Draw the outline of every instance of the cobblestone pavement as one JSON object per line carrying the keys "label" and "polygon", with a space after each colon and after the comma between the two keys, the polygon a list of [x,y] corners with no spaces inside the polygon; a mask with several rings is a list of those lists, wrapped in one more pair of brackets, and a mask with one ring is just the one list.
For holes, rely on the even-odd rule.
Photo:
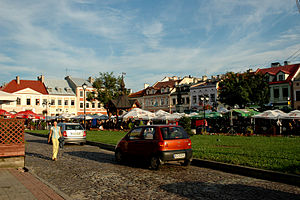
{"label": "cobblestone pavement", "polygon": [[216,199],[220,200],[225,199],[256,199],[282,199],[286,200],[295,199],[300,199],[300,188],[295,186],[246,177],[198,167],[191,166],[187,168],[176,164],[170,164],[162,166],[162,169],[158,171],[149,170],[142,164],[132,164],[120,165],[115,162],[113,152],[108,151],[92,146],[66,145],[63,151],[60,151],[58,161],[55,162],[50,160],[51,156],[52,146],[45,143],[47,139],[26,134],[26,156],[25,165],[34,173],[74,199]]}

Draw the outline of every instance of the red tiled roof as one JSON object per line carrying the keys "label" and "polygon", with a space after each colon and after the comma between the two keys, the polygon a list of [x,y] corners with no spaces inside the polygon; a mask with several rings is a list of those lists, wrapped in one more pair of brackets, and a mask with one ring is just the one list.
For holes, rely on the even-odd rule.
{"label": "red tiled roof", "polygon": [[42,94],[48,94],[48,93],[44,85],[41,81],[33,80],[20,80],[20,85],[19,83],[18,85],[16,80],[12,80],[2,88],[2,91],[10,93],[13,93],[24,89],[29,88]]}
{"label": "red tiled roof", "polygon": [[139,91],[135,93],[133,93],[128,95],[129,98],[133,98],[142,97],[145,93],[145,89]]}
{"label": "red tiled roof", "polygon": [[167,87],[171,88],[175,87],[175,83],[180,81],[178,80],[172,80],[168,81],[158,82],[152,87],[156,89],[162,89],[160,88]]}
{"label": "red tiled roof", "polygon": [[256,73],[260,73],[265,74],[270,73],[268,74],[274,75],[279,74],[277,73],[281,71],[284,72],[285,74],[289,74],[288,78],[284,81],[280,81],[274,82],[272,83],[284,83],[288,82],[293,78],[300,67],[300,63],[296,64],[290,65],[275,67],[261,69],[257,69]]}

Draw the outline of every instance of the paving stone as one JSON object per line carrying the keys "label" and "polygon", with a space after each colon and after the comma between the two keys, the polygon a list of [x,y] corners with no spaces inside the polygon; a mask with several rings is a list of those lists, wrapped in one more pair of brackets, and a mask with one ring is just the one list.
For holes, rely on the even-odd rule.
{"label": "paving stone", "polygon": [[103,150],[97,147],[86,145],[82,146],[78,145],[66,145],[63,150],[59,152],[58,162],[51,161],[52,146],[45,143],[47,139],[26,134],[26,152],[25,165],[35,174],[50,183],[73,199],[176,199],[242,199],[300,199],[300,188],[295,186],[252,178],[242,176],[209,169],[192,166],[187,168],[176,164],[169,164],[162,166],[161,170],[157,171],[150,170],[144,165],[140,163],[119,165],[114,160],[114,153],[109,151]]}

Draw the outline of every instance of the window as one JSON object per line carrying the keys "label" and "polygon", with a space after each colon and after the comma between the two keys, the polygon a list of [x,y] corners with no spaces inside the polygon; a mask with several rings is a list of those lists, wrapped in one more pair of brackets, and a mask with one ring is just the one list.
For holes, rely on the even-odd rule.
{"label": "window", "polygon": [[155,128],[154,128],[150,127],[152,128],[145,128],[143,135],[143,138],[147,140],[152,140],[154,137],[155,132]]}
{"label": "window", "polygon": [[193,96],[192,99],[193,97],[193,103],[196,104],[197,100],[197,96]]}
{"label": "window", "polygon": [[43,104],[45,105],[47,103],[47,99],[43,99]]}
{"label": "window", "polygon": [[83,108],[83,103],[80,103],[80,108]]}
{"label": "window", "polygon": [[283,97],[288,97],[288,88],[282,88],[282,91]]}
{"label": "window", "polygon": [[215,94],[210,94],[210,100],[211,102],[215,102]]}
{"label": "window", "polygon": [[101,108],[101,103],[98,103],[98,108]]}
{"label": "window", "polygon": [[21,105],[21,98],[18,97],[16,101],[17,105]]}
{"label": "window", "polygon": [[190,101],[189,97],[186,97],[186,104],[189,104],[190,102]]}
{"label": "window", "polygon": [[58,100],[58,105],[62,105],[62,100]]}
{"label": "window", "polygon": [[274,98],[279,98],[279,89],[278,88],[274,88]]}
{"label": "window", "polygon": [[64,103],[64,105],[68,105],[68,100],[65,100]]}
{"label": "window", "polygon": [[71,100],[71,106],[74,106],[75,105],[75,101],[73,100]]}
{"label": "window", "polygon": [[176,105],[176,99],[174,97],[172,100],[173,105]]}
{"label": "window", "polygon": [[169,105],[169,100],[170,99],[166,98],[166,105]]}
{"label": "window", "polygon": [[87,102],[86,104],[86,108],[89,108],[89,103]]}
{"label": "window", "polygon": [[300,91],[296,91],[296,101],[300,101]]}
{"label": "window", "polygon": [[283,81],[284,79],[284,75],[280,75],[278,76],[279,80],[279,81]]}
{"label": "window", "polygon": [[80,91],[80,97],[83,97],[83,91]]}
{"label": "window", "polygon": [[172,139],[184,139],[189,138],[188,134],[186,133],[182,127],[164,127],[166,128],[161,128],[161,132],[163,136],[163,137],[165,140]]}
{"label": "window", "polygon": [[164,99],[162,97],[161,101],[161,105],[164,105]]}
{"label": "window", "polygon": [[26,105],[31,105],[31,99],[29,98],[27,98],[26,103]]}
{"label": "window", "polygon": [[55,105],[55,99],[51,99],[51,105]]}
{"label": "window", "polygon": [[95,108],[95,103],[93,102],[92,104],[92,108]]}
{"label": "window", "polygon": [[36,99],[36,105],[39,105],[40,104],[40,100],[38,99]]}
{"label": "window", "polygon": [[141,134],[142,128],[136,128],[132,130],[128,135],[130,140],[134,140],[141,139]]}

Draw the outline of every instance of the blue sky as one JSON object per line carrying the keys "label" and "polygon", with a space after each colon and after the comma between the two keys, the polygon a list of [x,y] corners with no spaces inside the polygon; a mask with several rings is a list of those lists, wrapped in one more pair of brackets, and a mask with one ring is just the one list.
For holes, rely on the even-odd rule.
{"label": "blue sky", "polygon": [[[126,71],[125,83],[127,87],[137,91],[143,88],[144,83],[152,84],[166,76],[181,76],[190,75],[198,77],[205,75],[215,75],[232,71],[236,72],[265,67],[269,67],[271,62],[282,62],[295,52],[300,49],[300,14],[297,8],[295,0],[202,0],[101,0],[19,0],[0,0],[0,84],[10,81],[18,75],[23,79],[35,79],[38,75],[43,74],[48,78],[64,79],[65,74],[80,78],[95,77],[101,72],[114,72],[117,76]],[[300,62],[300,55],[292,59],[292,63]]]}

